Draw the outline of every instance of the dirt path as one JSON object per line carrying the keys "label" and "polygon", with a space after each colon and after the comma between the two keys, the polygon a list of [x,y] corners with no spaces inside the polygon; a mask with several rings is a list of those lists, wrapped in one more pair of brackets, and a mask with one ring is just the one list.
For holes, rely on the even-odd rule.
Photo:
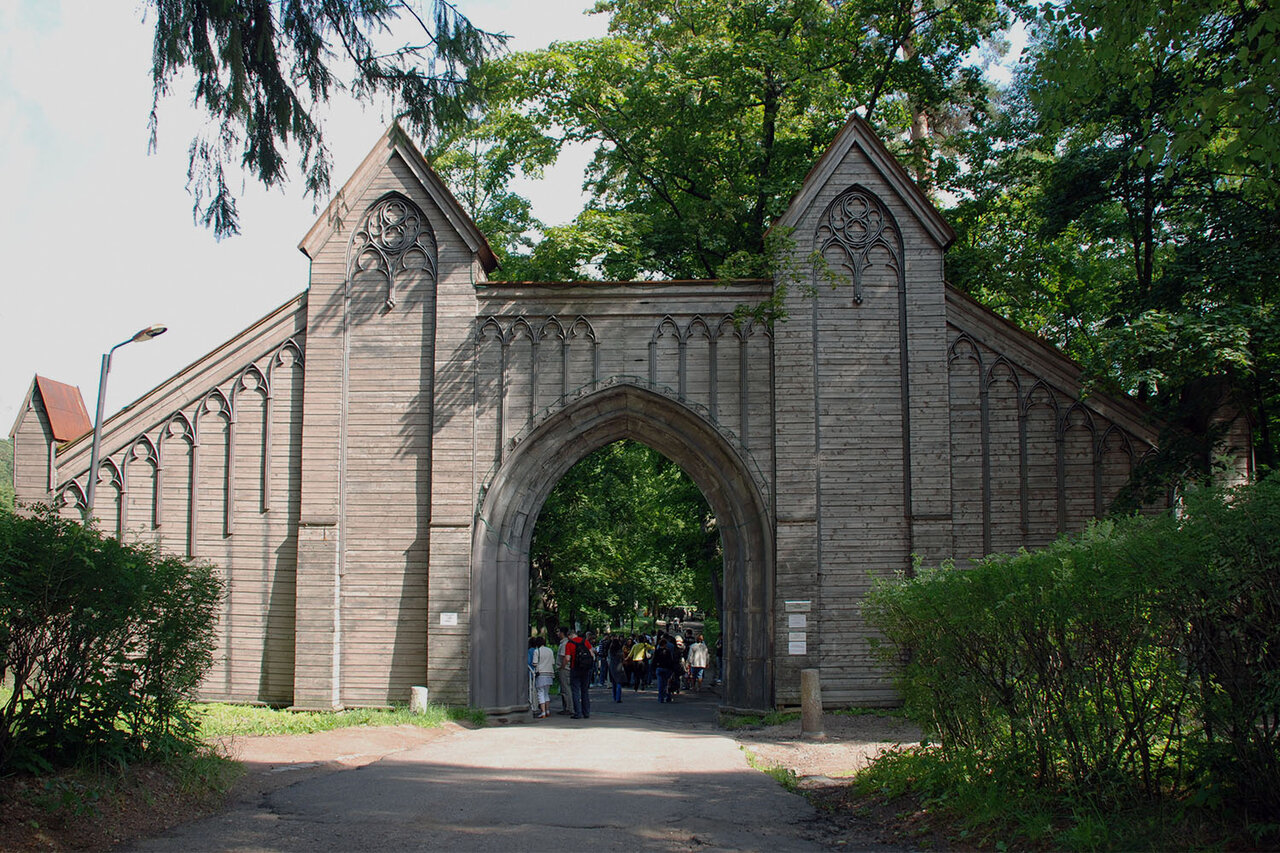
{"label": "dirt path", "polygon": [[715,696],[683,697],[675,704],[658,705],[651,694],[627,694],[619,706],[598,690],[591,720],[574,721],[558,715],[544,721],[469,730],[456,726],[427,731],[410,726],[343,730],[303,736],[235,739],[226,745],[248,770],[228,810],[127,847],[131,850],[294,850],[401,849],[528,850],[580,848],[598,850],[884,850],[873,824],[832,820],[764,774],[749,768],[744,748],[766,764],[779,764],[795,771],[804,786],[831,784],[887,744],[912,739],[914,732],[893,720],[828,715],[826,741],[801,740],[798,723],[727,734],[715,727]]}

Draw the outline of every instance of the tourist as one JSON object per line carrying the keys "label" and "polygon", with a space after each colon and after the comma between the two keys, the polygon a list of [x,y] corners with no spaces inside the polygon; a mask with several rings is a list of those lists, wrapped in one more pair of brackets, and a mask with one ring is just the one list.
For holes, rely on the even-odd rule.
{"label": "tourist", "polygon": [[595,655],[590,639],[590,631],[585,637],[576,630],[572,630],[569,642],[567,643],[565,656],[570,662],[570,679],[573,708],[572,719],[590,718],[590,683],[595,664]]}
{"label": "tourist", "polygon": [[688,660],[693,692],[700,692],[703,682],[705,670],[709,664],[710,654],[702,634],[698,634],[696,640],[689,649]]}
{"label": "tourist", "polygon": [[653,659],[657,682],[658,692],[658,702],[663,703],[671,702],[672,698],[669,694],[670,681],[674,672],[676,661],[674,645],[665,634],[660,633],[655,647]]}
{"label": "tourist", "polygon": [[652,648],[646,641],[645,636],[641,636],[633,639],[627,659],[626,664],[632,686],[634,692],[638,692],[645,682],[648,663]]}
{"label": "tourist", "polygon": [[556,629],[559,640],[556,660],[560,691],[560,695],[562,708],[558,713],[562,715],[568,715],[572,713],[571,706],[571,665],[566,655],[566,650],[569,639],[569,633],[565,628],[561,627]]}
{"label": "tourist", "polygon": [[531,636],[528,641],[527,657],[529,702],[530,710],[537,716],[538,709],[537,704],[535,681],[535,667],[536,637]]}
{"label": "tourist", "polygon": [[681,635],[676,633],[671,639],[674,663],[672,675],[668,687],[668,695],[673,697],[681,692],[683,688],[682,681],[685,671],[684,659],[687,653],[687,648]]}
{"label": "tourist", "polygon": [[542,637],[538,635],[535,639],[534,660],[535,686],[538,709],[534,714],[535,718],[545,718],[549,716],[549,689],[554,680],[555,656]]}
{"label": "tourist", "polygon": [[625,678],[624,668],[625,650],[622,639],[616,635],[610,635],[607,647],[607,663],[610,680],[612,684],[613,697],[614,703],[622,703],[622,688]]}

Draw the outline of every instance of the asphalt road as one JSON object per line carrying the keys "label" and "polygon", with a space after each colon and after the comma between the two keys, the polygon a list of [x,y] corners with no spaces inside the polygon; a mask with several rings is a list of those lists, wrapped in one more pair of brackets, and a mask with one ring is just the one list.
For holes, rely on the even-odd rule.
{"label": "asphalt road", "polygon": [[307,774],[221,814],[182,826],[160,837],[136,843],[131,849],[142,851],[346,851],[361,850],[588,851],[687,850],[797,851],[825,849],[821,820],[804,797],[788,792],[769,776],[752,769],[734,740],[714,727],[715,697],[681,696],[675,703],[659,705],[653,692],[626,695],[615,705],[604,688],[594,690],[591,719],[577,720],[555,715],[545,720],[456,731],[353,769]]}

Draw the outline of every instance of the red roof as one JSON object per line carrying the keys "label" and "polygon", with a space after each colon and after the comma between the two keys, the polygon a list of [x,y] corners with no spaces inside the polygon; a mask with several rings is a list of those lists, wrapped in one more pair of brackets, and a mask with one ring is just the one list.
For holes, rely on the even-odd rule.
{"label": "red roof", "polygon": [[36,375],[35,380],[47,413],[54,439],[60,442],[71,441],[92,431],[93,427],[78,387],[69,385]]}

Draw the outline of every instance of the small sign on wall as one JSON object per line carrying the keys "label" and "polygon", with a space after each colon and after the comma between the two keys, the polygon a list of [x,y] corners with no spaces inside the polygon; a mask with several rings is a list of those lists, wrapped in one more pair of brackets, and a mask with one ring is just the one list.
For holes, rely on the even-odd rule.
{"label": "small sign on wall", "polygon": [[440,626],[458,626],[458,612],[441,612],[440,617]]}
{"label": "small sign on wall", "polygon": [[811,600],[786,600],[785,605],[788,621],[788,654],[794,656],[807,655],[807,615],[811,608]]}

